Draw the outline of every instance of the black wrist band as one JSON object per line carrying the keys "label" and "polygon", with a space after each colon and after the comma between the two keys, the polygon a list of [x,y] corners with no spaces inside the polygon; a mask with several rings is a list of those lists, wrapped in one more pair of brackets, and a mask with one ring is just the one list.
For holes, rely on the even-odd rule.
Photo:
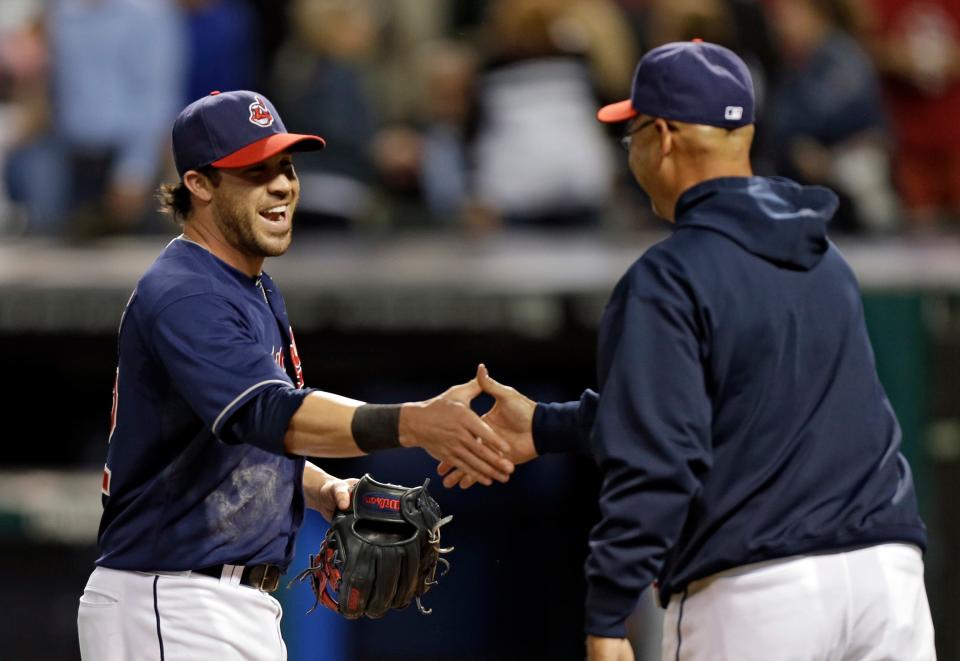
{"label": "black wrist band", "polygon": [[356,444],[365,453],[400,447],[399,434],[399,421],[401,405],[363,404],[355,410],[351,424],[351,431]]}

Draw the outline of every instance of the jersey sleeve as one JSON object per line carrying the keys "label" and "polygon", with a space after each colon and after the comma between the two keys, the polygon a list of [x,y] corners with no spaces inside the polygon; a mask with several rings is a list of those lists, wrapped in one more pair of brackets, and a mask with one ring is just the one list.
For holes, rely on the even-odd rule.
{"label": "jersey sleeve", "polygon": [[641,593],[657,578],[667,552],[679,538],[691,503],[711,467],[711,404],[705,387],[694,307],[683,282],[663,270],[641,262],[640,286],[626,288],[609,309],[604,339],[605,366],[591,446],[603,474],[600,498],[601,519],[591,532],[586,566],[587,590],[587,633],[600,636],[624,637],[624,622],[634,609]]}
{"label": "jersey sleeve", "polygon": [[304,399],[314,390],[307,388],[301,389],[275,384],[271,384],[260,389],[245,403],[228,416],[221,426],[220,438],[226,443],[241,443],[255,446],[275,454],[287,455],[284,438],[290,424],[290,420],[300,407]]}
{"label": "jersey sleeve", "polygon": [[240,310],[223,297],[213,294],[197,294],[180,299],[168,305],[156,316],[151,332],[152,346],[160,362],[169,374],[173,386],[215,435],[220,435],[224,424],[234,412],[264,388],[273,385],[292,387],[293,383],[258,340],[255,330]]}

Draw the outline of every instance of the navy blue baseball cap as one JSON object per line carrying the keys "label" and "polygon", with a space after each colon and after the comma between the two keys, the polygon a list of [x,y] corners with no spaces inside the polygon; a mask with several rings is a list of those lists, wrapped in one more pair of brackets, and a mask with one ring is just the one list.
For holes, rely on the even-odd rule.
{"label": "navy blue baseball cap", "polygon": [[173,125],[173,150],[177,170],[181,177],[188,171],[210,165],[223,168],[237,168],[256,164],[286,150],[307,151],[322,149],[326,143],[320,136],[288,133],[272,103],[263,94],[242,90],[225,92],[216,91],[190,104],[178,116]]}
{"label": "navy blue baseball cap", "polygon": [[640,61],[635,71],[630,99],[608,105],[600,109],[597,116],[601,122],[610,123],[626,121],[639,114],[690,123],[735,128],[755,123],[754,92],[751,74],[743,60],[732,51],[724,47],[697,39],[692,41],[668,43],[651,50]]}

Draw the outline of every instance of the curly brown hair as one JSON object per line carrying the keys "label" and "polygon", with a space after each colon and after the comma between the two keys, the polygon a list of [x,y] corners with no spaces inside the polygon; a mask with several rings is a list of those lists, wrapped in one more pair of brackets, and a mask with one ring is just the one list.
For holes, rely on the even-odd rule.
{"label": "curly brown hair", "polygon": [[[187,220],[192,209],[191,193],[182,180],[176,183],[164,183],[159,186],[156,196],[160,204],[160,211],[171,216],[178,226],[182,227]],[[212,182],[215,188],[220,182],[220,172],[213,166],[206,166],[196,171],[206,176]]]}

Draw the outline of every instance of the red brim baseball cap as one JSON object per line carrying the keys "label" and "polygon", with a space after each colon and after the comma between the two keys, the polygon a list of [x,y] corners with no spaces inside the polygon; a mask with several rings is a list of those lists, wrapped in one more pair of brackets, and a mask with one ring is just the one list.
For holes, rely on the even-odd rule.
{"label": "red brim baseball cap", "polygon": [[262,94],[245,90],[224,92],[215,91],[191,104],[180,113],[173,126],[173,151],[177,170],[181,177],[189,170],[195,170],[209,165],[222,168],[237,168],[253,165],[285,151],[309,151],[322,149],[326,142],[317,135],[289,133],[272,103]]}
{"label": "red brim baseball cap", "polygon": [[599,121],[606,123],[617,123],[626,121],[634,117],[639,113],[633,108],[631,100],[627,99],[602,107],[597,114]]}
{"label": "red brim baseball cap", "polygon": [[211,163],[214,167],[223,168],[241,168],[259,163],[285,151],[315,151],[325,147],[325,141],[319,136],[303,134],[281,133],[276,133],[255,142]]}

